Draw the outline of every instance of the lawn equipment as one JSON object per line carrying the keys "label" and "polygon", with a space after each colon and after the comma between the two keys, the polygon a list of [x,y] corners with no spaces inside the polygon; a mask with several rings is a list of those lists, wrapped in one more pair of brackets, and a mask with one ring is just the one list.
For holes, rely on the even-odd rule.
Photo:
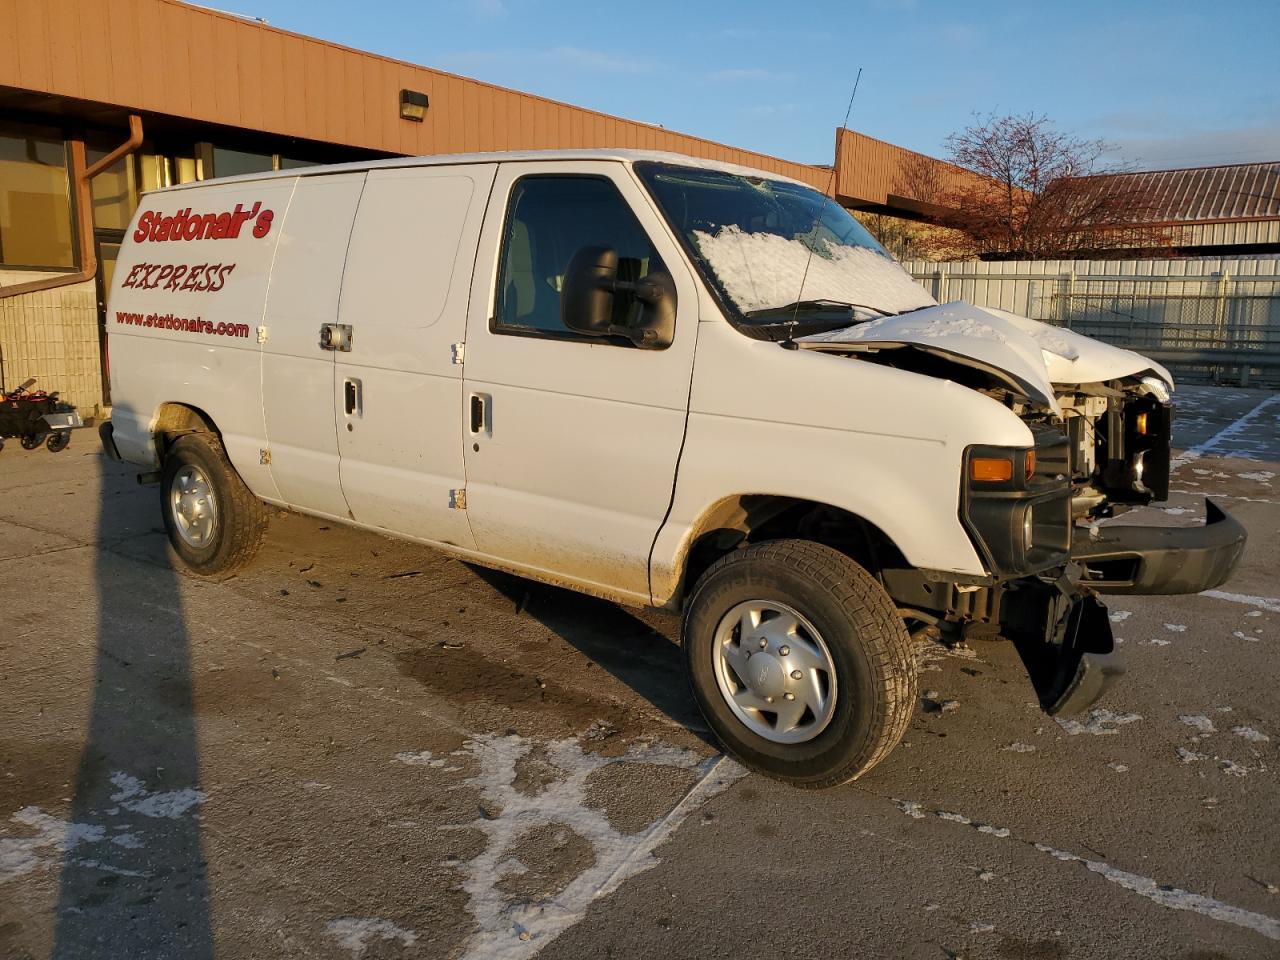
{"label": "lawn equipment", "polygon": [[36,380],[32,377],[12,392],[0,393],[0,450],[3,450],[5,438],[20,438],[23,449],[32,450],[44,443],[51,452],[60,452],[69,445],[72,429],[83,424],[74,406],[59,400],[58,394],[32,390]]}

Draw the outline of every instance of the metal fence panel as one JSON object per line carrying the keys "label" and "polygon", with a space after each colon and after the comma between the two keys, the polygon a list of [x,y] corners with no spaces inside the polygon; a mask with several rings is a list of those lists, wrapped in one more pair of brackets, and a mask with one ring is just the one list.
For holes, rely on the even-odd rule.
{"label": "metal fence panel", "polygon": [[1280,387],[1280,259],[1191,259],[1115,261],[907,262],[904,266],[940,302],[963,300],[1024,315],[1147,354],[1172,369],[1180,379]]}

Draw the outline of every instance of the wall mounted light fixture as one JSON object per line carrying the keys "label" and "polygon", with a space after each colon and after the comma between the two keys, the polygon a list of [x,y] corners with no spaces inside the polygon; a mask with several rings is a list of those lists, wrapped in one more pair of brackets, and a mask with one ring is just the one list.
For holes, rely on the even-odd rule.
{"label": "wall mounted light fixture", "polygon": [[429,104],[427,94],[406,89],[401,89],[399,100],[399,114],[402,119],[418,122],[423,122]]}

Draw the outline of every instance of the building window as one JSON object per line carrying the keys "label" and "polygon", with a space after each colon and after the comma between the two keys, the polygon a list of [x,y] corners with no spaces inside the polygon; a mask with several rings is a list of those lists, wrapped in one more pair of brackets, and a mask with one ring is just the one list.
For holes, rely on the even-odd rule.
{"label": "building window", "polygon": [[66,144],[57,131],[30,127],[5,126],[0,132],[0,265],[15,267],[75,268],[76,264],[70,182]]}
{"label": "building window", "polygon": [[[91,182],[91,190],[94,227],[100,229],[123,230],[127,228],[137,205],[135,168],[136,158],[132,155],[126,155],[111,166],[98,173]],[[107,151],[88,146],[86,153],[87,165],[91,166],[96,162],[107,155]]]}
{"label": "building window", "polygon": [[[266,172],[276,169],[275,158],[272,154],[261,154],[238,151],[214,146],[212,150],[213,168],[212,177],[227,177]],[[205,175],[209,176],[207,170]]]}

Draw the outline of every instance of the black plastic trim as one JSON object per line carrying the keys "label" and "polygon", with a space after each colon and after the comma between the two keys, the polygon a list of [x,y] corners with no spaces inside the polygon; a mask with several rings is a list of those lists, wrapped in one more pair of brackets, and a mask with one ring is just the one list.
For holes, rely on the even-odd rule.
{"label": "black plastic trim", "polygon": [[1081,584],[1101,593],[1137,595],[1169,595],[1198,593],[1224,584],[1239,563],[1247,538],[1247,532],[1241,523],[1207,497],[1205,501],[1206,525],[1194,527],[1102,526],[1095,537],[1082,530],[1072,550],[1072,559],[1082,567]]}
{"label": "black plastic trim", "polygon": [[122,458],[115,444],[113,433],[113,424],[110,420],[102,422],[99,426],[98,431],[103,450],[106,456],[115,461],[121,461]]}

